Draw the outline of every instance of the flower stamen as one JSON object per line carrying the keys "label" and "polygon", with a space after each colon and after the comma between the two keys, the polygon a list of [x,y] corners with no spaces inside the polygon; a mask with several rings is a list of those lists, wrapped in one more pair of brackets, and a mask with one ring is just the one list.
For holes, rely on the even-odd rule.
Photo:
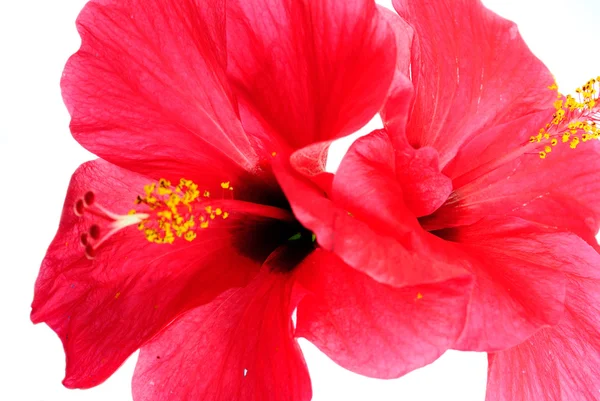
{"label": "flower stamen", "polygon": [[[210,221],[219,217],[226,220],[230,214],[220,208],[208,205],[203,208],[194,208],[192,203],[205,202],[211,197],[209,190],[204,190],[201,197],[197,185],[190,180],[181,179],[178,185],[174,187],[168,180],[162,179],[157,183],[144,186],[145,196],[138,196],[136,203],[146,205],[150,210],[150,215],[156,218],[143,220],[138,226],[138,230],[143,231],[147,240],[154,243],[173,243],[176,237],[183,238],[188,241],[192,241],[197,237],[196,228],[205,229],[209,227]],[[229,182],[222,182],[221,187],[234,191]]]}
{"label": "flower stamen", "polygon": [[[210,199],[210,191],[204,190],[201,195],[197,185],[190,180],[181,179],[178,185],[174,186],[167,179],[161,179],[156,183],[152,183],[144,186],[144,195],[136,198],[135,203],[137,207],[124,215],[112,212],[98,203],[94,192],[90,191],[86,192],[83,197],[76,200],[74,207],[74,213],[78,216],[90,215],[95,217],[87,231],[81,234],[80,241],[88,258],[92,259],[96,256],[98,248],[116,233],[127,227],[135,225],[144,235],[149,242],[160,244],[172,244],[176,238],[182,238],[188,241],[193,241],[197,236],[197,229],[207,229],[211,222],[218,218],[224,220],[229,217],[229,212],[223,209],[223,205],[216,207],[211,204],[204,206]],[[233,189],[229,182],[223,182],[220,186],[232,193]],[[199,202],[204,204],[200,207],[193,205]]]}
{"label": "flower stamen", "polygon": [[[600,104],[598,96],[600,89],[600,77],[590,79],[585,85],[576,89],[576,96],[567,95],[566,97],[559,94],[559,99],[554,102],[555,111],[552,121],[539,131],[537,135],[531,136],[529,142],[533,144],[540,144],[544,148],[538,152],[540,158],[545,159],[557,145],[568,144],[569,148],[576,149],[581,143],[600,138]],[[557,89],[555,84],[549,88]]]}

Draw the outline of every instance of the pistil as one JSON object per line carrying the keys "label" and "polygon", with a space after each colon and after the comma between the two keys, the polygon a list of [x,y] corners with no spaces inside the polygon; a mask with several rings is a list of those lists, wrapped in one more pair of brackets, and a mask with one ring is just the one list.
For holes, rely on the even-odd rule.
{"label": "pistil", "polygon": [[76,215],[81,216],[88,214],[97,217],[89,227],[87,231],[81,234],[80,240],[85,249],[85,256],[92,260],[96,255],[98,249],[102,244],[116,233],[126,227],[140,224],[151,216],[147,213],[138,213],[133,209],[127,214],[121,215],[111,212],[96,202],[94,192],[88,191],[82,198],[78,199],[75,203],[74,211]]}

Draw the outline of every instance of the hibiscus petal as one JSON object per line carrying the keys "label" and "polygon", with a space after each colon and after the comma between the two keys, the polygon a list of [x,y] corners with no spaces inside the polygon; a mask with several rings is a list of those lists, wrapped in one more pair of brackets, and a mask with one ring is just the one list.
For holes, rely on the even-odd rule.
{"label": "hibiscus petal", "polygon": [[553,82],[552,76],[542,63],[530,52],[514,24],[501,18],[484,7],[479,0],[442,0],[433,2],[426,0],[393,0],[397,12],[415,29],[415,40],[413,46],[411,64],[411,78],[415,87],[415,100],[407,131],[409,142],[416,147],[431,146],[437,149],[440,154],[440,163],[443,167],[454,157],[458,149],[469,140],[489,128],[550,106],[556,94],[546,88]]}
{"label": "hibiscus petal", "polygon": [[414,94],[413,87],[410,77],[410,51],[414,38],[414,33],[412,28],[401,18],[394,11],[388,10],[386,12],[382,11],[383,15],[387,18],[389,24],[394,27],[394,31],[397,43],[401,43],[404,45],[396,47],[396,68],[386,103],[380,112],[381,117],[385,127],[388,132],[394,133],[390,139],[395,144],[398,140],[403,147],[407,141],[406,134],[406,126],[409,119]]}
{"label": "hibiscus petal", "polygon": [[253,168],[258,159],[241,126],[226,77],[225,26],[224,2],[219,0],[200,1],[192,0],[105,0],[89,2],[79,16],[77,23],[82,40],[81,48],[66,65],[62,81],[63,96],[72,118],[71,130],[75,138],[90,151],[115,164],[157,179],[161,177],[173,179],[185,176],[196,181],[225,172],[235,176]]}
{"label": "hibiscus petal", "polygon": [[317,346],[338,364],[357,373],[379,378],[394,378],[432,362],[453,344],[463,329],[470,295],[470,278],[460,277],[443,283],[417,285],[400,289],[378,283],[367,276],[349,267],[333,254],[317,249],[299,268],[297,275],[299,282],[309,291],[298,306],[297,335],[306,338]]}
{"label": "hibiscus petal", "polygon": [[281,233],[287,234],[284,228],[280,230],[276,219],[270,218],[263,213],[274,209],[266,209],[243,202],[227,201],[230,212],[227,220],[215,221],[207,230],[198,230],[196,239],[191,242],[178,238],[171,244],[155,244],[148,241],[136,227],[128,227],[115,234],[99,247],[94,260],[87,259],[79,236],[86,232],[95,216],[87,214],[77,217],[73,211],[76,201],[88,191],[95,191],[96,202],[116,213],[126,214],[133,207],[137,195],[150,180],[101,160],[83,164],[75,173],[68,191],[59,230],[44,259],[36,285],[32,316],[34,323],[45,322],[61,337],[67,358],[66,386],[85,388],[99,384],[112,374],[128,356],[184,311],[209,301],[226,289],[243,285],[257,272],[261,264],[281,240]]}
{"label": "hibiscus petal", "polygon": [[397,86],[404,81],[408,81],[411,88],[409,77],[410,65],[410,54],[414,33],[412,28],[395,12],[383,6],[378,5],[378,8],[382,16],[388,23],[391,27],[395,36],[396,46],[396,68],[391,89]]}
{"label": "hibiscus petal", "polygon": [[[334,179],[333,201],[327,198],[325,193],[305,177],[301,175],[283,158],[275,158],[273,165],[274,172],[288,199],[295,215],[302,225],[316,234],[316,239],[321,247],[336,254],[347,264],[380,282],[395,286],[407,286],[428,283],[437,283],[469,275],[467,271],[445,251],[446,243],[421,229],[416,219],[402,202],[402,192],[390,171],[393,167],[393,153],[390,147],[386,152],[373,152],[372,157],[381,161],[379,165],[358,157],[348,165],[343,160]],[[340,175],[347,178],[336,184]],[[348,175],[341,170],[347,169]]]}
{"label": "hibiscus petal", "polygon": [[557,401],[599,401],[600,397],[598,390],[600,385],[600,307],[600,282],[597,267],[600,263],[597,253],[589,263],[596,267],[595,271],[581,272],[588,276],[570,275],[565,314],[559,325],[542,330],[521,345],[499,353],[489,355],[489,363],[487,393],[486,401],[527,401],[534,400]]}
{"label": "hibiscus petal", "polygon": [[293,294],[293,277],[287,274],[272,273],[267,266],[246,288],[229,290],[209,304],[190,311],[171,325],[155,339],[142,348],[133,381],[134,400],[147,401],[174,399],[185,401],[199,400],[214,401],[245,400],[278,401],[309,401],[311,397],[311,387],[307,369],[299,347],[293,337],[291,315],[296,303]]}
{"label": "hibiscus petal", "polygon": [[395,43],[393,31],[373,0],[339,1],[334,0],[300,1],[255,0],[251,2],[236,0],[228,2],[227,25],[229,75],[236,88],[243,114],[260,118],[244,119],[245,130],[258,136],[263,130],[296,148],[315,142],[331,139],[352,133],[369,121],[383,104],[395,69]]}
{"label": "hibiscus petal", "polygon": [[600,143],[586,143],[576,149],[563,148],[557,147],[547,159],[541,159],[536,155],[526,154],[517,159],[499,166],[495,170],[470,181],[455,189],[452,202],[447,203],[428,219],[427,227],[445,227],[468,224],[490,214],[515,216],[570,231],[580,236],[592,245],[596,244],[595,236],[600,226],[600,204],[596,201],[600,196],[600,180],[597,175],[600,168]]}
{"label": "hibiscus petal", "polygon": [[471,261],[473,272],[477,278],[470,307],[467,326],[455,348],[463,350],[490,351],[502,350],[520,343],[543,326],[557,324],[563,315],[566,279],[565,272],[571,266],[584,266],[590,270],[596,269],[592,262],[597,259],[596,252],[580,238],[570,233],[560,232],[553,228],[515,218],[501,217],[490,217],[470,226],[441,231],[439,235],[448,240],[459,242]]}
{"label": "hibiscus petal", "polygon": [[333,174],[326,172],[326,167],[330,146],[334,140],[330,141],[318,142],[297,150],[290,155],[290,164],[296,171],[309,178],[312,182],[316,184],[326,193],[330,193],[333,180]]}
{"label": "hibiscus petal", "polygon": [[[425,147],[416,150],[405,141],[396,140],[394,148],[385,130],[380,130],[357,140],[349,150],[338,169],[334,183],[334,188],[339,194],[344,193],[346,198],[352,197],[352,192],[347,189],[346,181],[356,180],[356,176],[365,176],[365,183],[369,182],[365,174],[356,170],[363,168],[372,169],[379,163],[380,169],[387,169],[396,176],[388,181],[396,180],[400,187],[404,202],[414,217],[420,217],[432,213],[445,202],[452,190],[451,179],[440,172],[437,152],[432,147]],[[391,186],[390,182],[386,185],[382,181],[382,185]]]}

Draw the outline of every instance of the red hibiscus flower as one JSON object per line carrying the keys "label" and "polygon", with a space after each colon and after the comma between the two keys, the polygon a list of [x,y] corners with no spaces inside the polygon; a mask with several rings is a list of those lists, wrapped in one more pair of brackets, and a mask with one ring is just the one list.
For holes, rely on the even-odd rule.
{"label": "red hibiscus flower", "polygon": [[[415,31],[410,58],[398,54],[398,69],[390,97],[382,113],[386,129],[357,140],[343,160],[333,180],[330,195],[319,211],[293,193],[299,189],[285,187],[297,218],[319,238],[319,244],[355,268],[368,270],[381,281],[396,286],[405,284],[400,275],[390,273],[399,267],[409,273],[420,269],[425,257],[469,270],[476,278],[465,327],[454,348],[490,352],[488,400],[597,400],[600,381],[600,311],[597,305],[600,295],[599,247],[594,237],[600,225],[600,180],[597,174],[600,168],[599,122],[598,81],[590,80],[574,97],[557,95],[551,74],[524,44],[514,24],[493,14],[475,0],[448,1],[398,0],[393,5]],[[307,338],[327,350],[328,337],[311,332]],[[321,195],[307,187],[303,193],[316,199]],[[438,294],[419,293],[423,300]],[[345,245],[363,243],[359,248]],[[405,83],[410,78],[414,90]]]}
{"label": "red hibiscus flower", "polygon": [[[365,263],[355,270],[331,251],[328,236],[317,237],[296,219],[280,186],[298,192],[300,201],[313,199],[302,194],[305,186],[322,195],[331,188],[331,177],[321,173],[328,144],[334,139],[357,130],[382,107],[398,66],[396,54],[408,54],[408,29],[390,12],[377,8],[372,0],[334,1],[261,0],[255,1],[96,0],[86,5],[77,22],[83,45],[66,65],[62,85],[75,139],[102,159],[83,164],[74,174],[67,195],[59,230],[44,260],[36,286],[32,321],[46,323],[62,338],[67,360],[65,386],[84,388],[102,383],[139,347],[141,351],[132,386],[135,400],[309,400],[311,392],[306,366],[294,337],[301,335],[316,341],[335,361],[355,371],[381,377],[395,377],[434,360],[456,341],[464,324],[472,280],[469,272],[448,262],[420,258],[415,271],[393,270],[376,263],[395,234],[386,242],[344,243],[346,260],[351,248],[374,249],[370,260],[359,250],[356,262]],[[400,288],[379,282],[391,276],[405,284]],[[297,331],[290,317],[298,305]]]}

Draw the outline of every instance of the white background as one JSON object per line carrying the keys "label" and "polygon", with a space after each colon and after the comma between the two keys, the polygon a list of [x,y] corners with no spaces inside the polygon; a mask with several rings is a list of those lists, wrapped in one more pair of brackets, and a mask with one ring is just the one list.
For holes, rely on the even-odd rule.
{"label": "white background", "polygon": [[[84,391],[64,389],[60,383],[63,377],[64,357],[60,341],[46,325],[33,326],[28,319],[34,282],[46,248],[55,232],[70,175],[80,163],[93,157],[73,140],[68,131],[69,116],[62,103],[59,84],[62,69],[69,55],[77,50],[80,42],[73,23],[85,0],[19,0],[0,3],[0,400],[13,401],[131,401],[130,382],[135,362],[134,356],[109,380],[97,388]],[[315,401],[357,400],[402,401],[484,401],[487,362],[484,354],[449,352],[433,364],[392,382],[368,379],[346,372],[327,359],[308,343],[301,341],[312,376]],[[570,0],[567,8],[565,0],[486,0],[487,5],[504,16],[516,21],[530,47],[552,69],[563,92],[570,92],[588,79],[600,74],[597,28],[600,17],[600,2],[596,0]]]}

